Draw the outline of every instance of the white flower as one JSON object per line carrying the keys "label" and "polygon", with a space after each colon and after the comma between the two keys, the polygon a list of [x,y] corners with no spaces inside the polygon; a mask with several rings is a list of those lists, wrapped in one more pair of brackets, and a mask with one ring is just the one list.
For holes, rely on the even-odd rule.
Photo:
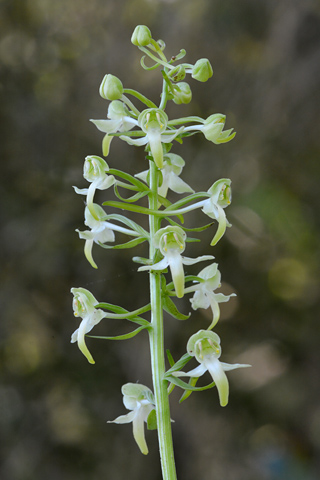
{"label": "white flower", "polygon": [[210,331],[216,324],[220,317],[220,312],[219,303],[225,302],[229,301],[230,297],[236,294],[227,295],[227,296],[221,293],[216,293],[213,291],[221,286],[221,275],[217,263],[213,263],[202,270],[197,276],[205,281],[196,284],[185,289],[184,293],[195,292],[193,297],[190,301],[193,309],[196,310],[200,308],[208,309],[206,308],[211,307],[213,315],[213,319],[212,322],[208,328]]}
{"label": "white flower", "polygon": [[200,364],[198,367],[188,372],[177,371],[171,374],[178,377],[188,376],[197,378],[203,375],[207,371],[209,372],[217,387],[221,406],[226,406],[228,402],[229,390],[229,383],[225,371],[229,371],[234,369],[250,367],[250,365],[244,364],[229,364],[218,361],[221,354],[220,339],[218,335],[212,331],[202,330],[191,336],[188,342],[187,347],[188,354],[195,357]]}
{"label": "white flower", "polygon": [[98,129],[106,134],[103,140],[102,147],[104,156],[108,156],[109,152],[110,144],[113,136],[108,135],[113,133],[120,132],[128,131],[138,124],[137,120],[130,117],[126,108],[124,104],[121,101],[115,100],[110,103],[107,115],[108,119],[96,120],[89,120],[95,124]]}
{"label": "white flower", "polygon": [[[167,153],[164,158],[163,168],[161,170],[162,178],[162,182],[158,189],[158,194],[165,198],[167,197],[168,188],[177,193],[193,193],[194,191],[190,186],[179,177],[185,164],[184,160],[179,155]],[[146,182],[148,176],[149,170],[148,170],[135,175],[138,178]]]}
{"label": "white flower", "polygon": [[94,308],[99,303],[89,291],[83,288],[72,288],[70,292],[74,295],[73,304],[74,316],[82,318],[79,328],[72,334],[71,343],[78,342],[78,346],[80,350],[91,364],[94,364],[95,362],[85,343],[85,334],[91,331],[93,327],[99,323],[106,315],[102,310]]}
{"label": "white flower", "polygon": [[105,190],[112,186],[115,182],[114,176],[107,174],[109,167],[105,160],[97,156],[92,155],[86,157],[84,164],[83,176],[87,181],[91,183],[90,187],[85,189],[80,189],[76,187],[73,187],[77,194],[87,195],[87,205],[92,215],[97,219],[95,211],[93,207],[93,200],[96,189]]}
{"label": "white flower", "polygon": [[123,403],[128,410],[133,410],[129,413],[118,417],[114,420],[107,423],[112,423],[123,424],[133,422],[133,436],[140,450],[144,455],[148,454],[148,449],[145,438],[144,426],[144,422],[146,422],[151,411],[155,409],[154,401],[153,403],[153,394],[149,388],[140,384],[126,383],[121,389],[123,396]]}
{"label": "white flower", "polygon": [[184,126],[177,130],[166,130],[168,121],[168,118],[166,114],[163,110],[155,108],[150,108],[141,112],[138,118],[138,123],[145,135],[139,139],[134,139],[128,136],[121,136],[120,138],[130,144],[138,146],[146,145],[149,142],[151,153],[158,168],[162,169],[164,165],[163,162],[163,152],[162,143],[169,143],[181,133],[184,129]]}
{"label": "white flower", "polygon": [[98,244],[101,243],[112,242],[116,239],[110,223],[102,220],[106,215],[105,211],[98,204],[93,204],[92,206],[95,212],[95,218],[91,213],[88,207],[85,208],[85,225],[89,227],[91,230],[82,231],[76,230],[79,234],[79,237],[86,240],[85,245],[84,252],[86,257],[89,262],[94,268],[98,268],[92,257],[92,250],[94,242]]}
{"label": "white flower", "polygon": [[236,133],[231,133],[233,129],[230,129],[226,131],[222,131],[225,125],[225,121],[226,117],[222,114],[213,114],[203,121],[203,125],[193,125],[185,128],[185,131],[189,131],[196,130],[201,131],[205,135],[206,139],[216,144],[226,143],[230,141],[235,137]]}
{"label": "white flower", "polygon": [[225,232],[227,226],[229,227],[231,226],[226,217],[224,210],[231,202],[231,179],[220,179],[213,184],[207,192],[212,196],[203,202],[203,206],[202,211],[211,218],[216,219],[219,224],[217,231],[211,243],[212,246],[218,242]]}
{"label": "white flower", "polygon": [[192,265],[201,261],[213,259],[214,257],[210,255],[201,256],[194,259],[188,257],[184,257],[181,255],[185,249],[185,244],[186,234],[179,226],[169,226],[159,230],[154,237],[154,243],[164,257],[161,261],[153,265],[140,267],[137,271],[156,270],[160,271],[166,269],[169,265],[171,272],[177,298],[181,298],[184,294],[184,272],[183,265]]}

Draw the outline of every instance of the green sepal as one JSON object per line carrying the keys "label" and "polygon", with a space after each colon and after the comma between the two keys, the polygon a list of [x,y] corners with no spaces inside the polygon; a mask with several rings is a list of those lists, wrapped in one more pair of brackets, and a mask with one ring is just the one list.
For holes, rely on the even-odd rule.
{"label": "green sepal", "polygon": [[183,381],[177,377],[170,375],[165,374],[165,379],[177,386],[185,390],[190,391],[201,391],[209,389],[214,387],[216,383],[212,382],[211,384],[201,387],[195,387]]}
{"label": "green sepal", "polygon": [[112,245],[104,244],[100,242],[97,243],[102,247],[106,249],[127,249],[132,248],[146,241],[148,239],[139,237],[129,241],[128,242],[116,245]]}
{"label": "green sepal", "polygon": [[157,428],[157,422],[156,411],[154,408],[150,413],[147,418],[147,429],[150,430],[156,430]]}
{"label": "green sepal", "polygon": [[[179,401],[179,403],[181,403],[187,399],[192,393],[192,390],[186,390],[181,397]],[[195,386],[197,382],[199,377],[191,377],[189,380],[189,385],[194,387]]]}
{"label": "green sepal", "polygon": [[162,295],[162,303],[163,309],[173,317],[177,319],[178,320],[187,320],[190,316],[192,314],[185,315],[180,312],[179,311],[174,303],[168,295]]}
{"label": "green sepal", "polygon": [[87,337],[99,339],[110,340],[126,340],[132,338],[142,331],[143,330],[149,328],[149,325],[142,325],[133,331],[126,334],[121,335],[117,336],[98,336],[86,335]]}

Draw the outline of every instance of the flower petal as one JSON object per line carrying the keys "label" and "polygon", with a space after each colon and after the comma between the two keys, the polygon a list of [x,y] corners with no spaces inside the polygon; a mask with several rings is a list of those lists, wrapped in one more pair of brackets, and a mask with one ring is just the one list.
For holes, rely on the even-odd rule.
{"label": "flower petal", "polygon": [[129,414],[118,416],[115,420],[111,421],[106,422],[108,423],[112,423],[123,424],[129,423],[133,421],[136,415],[136,411],[132,411],[128,413]]}
{"label": "flower petal", "polygon": [[157,270],[159,270],[160,271],[166,269],[169,264],[169,263],[166,257],[157,263],[153,265],[149,265],[143,266],[138,268],[138,271]]}
{"label": "flower petal", "polygon": [[201,261],[204,261],[213,259],[215,258],[211,255],[204,255],[196,258],[184,257],[182,257],[183,264],[186,265],[192,265],[197,263]]}
{"label": "flower petal", "polygon": [[144,455],[148,455],[148,449],[145,438],[144,423],[144,415],[143,408],[139,407],[135,417],[133,419],[133,435],[136,442],[140,450]]}
{"label": "flower petal", "polygon": [[182,298],[184,294],[184,288],[185,284],[184,279],[184,273],[182,256],[178,251],[174,250],[168,250],[166,258],[170,267],[171,272],[176,294],[178,298]]}
{"label": "flower petal", "polygon": [[158,168],[162,169],[164,165],[163,162],[163,157],[162,138],[159,129],[150,129],[147,134],[148,140],[153,158]]}
{"label": "flower petal", "polygon": [[229,390],[229,385],[228,380],[223,367],[220,361],[213,355],[207,355],[209,356],[204,356],[203,363],[207,368],[212,377],[214,382],[215,382],[217,387],[221,406],[226,406],[228,402]]}
{"label": "flower petal", "polygon": [[94,364],[95,362],[85,343],[85,335],[87,332],[87,323],[89,319],[89,317],[85,317],[87,318],[83,319],[79,327],[78,332],[78,336],[77,340],[79,349],[91,364]]}
{"label": "flower petal", "polygon": [[178,371],[172,373],[173,376],[179,377],[183,377],[187,376],[191,377],[195,377],[197,378],[203,375],[207,370],[207,368],[201,363],[200,365],[188,372]]}

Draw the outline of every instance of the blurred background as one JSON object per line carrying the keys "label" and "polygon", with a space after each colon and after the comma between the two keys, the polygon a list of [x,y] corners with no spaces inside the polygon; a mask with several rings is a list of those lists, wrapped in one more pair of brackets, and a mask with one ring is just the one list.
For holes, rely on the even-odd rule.
{"label": "blurred background", "polygon": [[[185,255],[214,254],[222,274],[224,294],[236,292],[237,297],[222,305],[222,317],[216,330],[222,339],[222,362],[252,363],[252,368],[229,373],[231,402],[222,410],[215,389],[194,394],[179,406],[180,391],[171,395],[173,430],[178,478],[186,480],[318,480],[320,440],[319,218],[320,138],[319,132],[320,76],[320,3],[316,0],[228,0],[0,0],[1,195],[2,219],[1,229],[0,420],[0,476],[2,480],[36,480],[161,479],[156,432],[146,432],[150,455],[142,456],[133,440],[131,425],[105,424],[125,412],[120,389],[125,382],[138,382],[151,386],[148,344],[146,332],[126,342],[87,341],[97,364],[90,365],[75,345],[70,344],[70,335],[80,324],[72,312],[70,288],[81,286],[90,290],[97,299],[135,309],[148,301],[147,274],[137,272],[131,256],[147,254],[145,245],[129,251],[104,251],[96,245],[93,252],[100,269],[94,270],[86,260],[75,228],[83,229],[84,197],[76,196],[71,186],[86,187],[82,172],[85,155],[101,155],[102,135],[88,120],[106,117],[108,103],[98,95],[99,84],[106,73],[117,75],[127,88],[135,88],[158,103],[162,81],[160,71],[144,72],[140,65],[140,52],[129,40],[136,24],[147,24],[156,38],[164,39],[168,58],[185,47],[187,63],[207,56],[213,65],[214,75],[205,85],[190,79],[194,102],[185,106],[169,106],[169,116],[227,114],[226,128],[234,127],[238,134],[231,144],[216,146],[197,135],[171,149],[187,161],[181,178],[198,190],[207,190],[218,177],[232,178],[233,201],[226,214],[233,226],[213,250],[208,245],[215,228],[200,235],[203,242],[189,245]],[[190,334],[209,325],[210,311],[198,310],[185,323],[166,316],[166,345],[177,360],[184,352]],[[109,166],[134,174],[146,169],[143,151],[114,139],[108,159]],[[131,324],[105,322],[96,327],[95,334],[108,335],[130,331]],[[189,226],[207,223],[207,217],[200,213],[187,221]],[[190,310],[189,299],[182,299],[178,307],[187,314]],[[112,190],[98,193],[97,200],[113,199]],[[188,274],[198,274],[199,265],[186,269]]]}

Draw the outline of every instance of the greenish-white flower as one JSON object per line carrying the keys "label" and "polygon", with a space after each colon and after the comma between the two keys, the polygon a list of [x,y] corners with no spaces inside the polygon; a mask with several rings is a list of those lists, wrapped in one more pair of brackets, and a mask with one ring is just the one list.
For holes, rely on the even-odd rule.
{"label": "greenish-white flower", "polygon": [[93,216],[97,219],[93,203],[94,196],[96,189],[105,190],[111,187],[115,183],[115,179],[113,175],[108,175],[109,167],[105,160],[98,156],[90,155],[85,158],[83,173],[84,178],[92,184],[88,187],[90,188],[80,189],[74,186],[74,188],[77,194],[87,195],[87,204],[88,208]]}
{"label": "greenish-white flower", "polygon": [[149,143],[152,156],[158,168],[163,168],[163,150],[162,143],[169,143],[179,135],[184,129],[184,126],[177,130],[173,130],[167,129],[168,119],[167,115],[163,110],[156,108],[150,108],[141,112],[138,118],[138,123],[144,135],[142,138],[135,139],[128,136],[120,136],[121,139],[132,145],[139,146],[145,145]]}
{"label": "greenish-white flower", "polygon": [[235,136],[236,132],[232,133],[233,129],[223,131],[225,124],[226,116],[222,114],[214,114],[205,119],[202,124],[185,127],[184,131],[201,131],[204,135],[206,139],[216,144],[226,143],[232,140]]}
{"label": "greenish-white flower", "polygon": [[185,278],[183,265],[192,265],[202,261],[214,259],[214,257],[210,255],[201,256],[194,259],[187,257],[181,255],[185,249],[186,234],[183,229],[177,226],[169,226],[159,230],[154,237],[154,246],[159,249],[164,258],[156,264],[144,266],[139,268],[138,271],[154,270],[159,271],[165,270],[169,265],[177,297],[179,298],[183,297],[184,293]]}
{"label": "greenish-white flower", "polygon": [[[169,153],[164,156],[164,160],[163,167],[161,170],[162,178],[162,182],[158,189],[158,193],[163,197],[167,196],[168,189],[180,194],[183,193],[193,193],[194,191],[190,186],[179,177],[185,164],[185,162],[180,155]],[[149,174],[149,169],[134,176],[141,179],[146,182]]]}
{"label": "greenish-white flower", "polygon": [[213,184],[207,192],[211,195],[209,199],[205,200],[203,203],[202,211],[211,218],[217,220],[219,225],[216,233],[211,243],[212,246],[218,242],[225,232],[227,226],[229,227],[231,226],[226,217],[224,210],[231,202],[232,195],[231,194],[231,179],[220,179]]}
{"label": "greenish-white flower", "polygon": [[229,371],[234,369],[250,367],[252,365],[242,364],[229,364],[218,361],[221,355],[220,338],[216,333],[206,330],[201,330],[191,336],[187,344],[187,351],[190,356],[194,356],[200,365],[194,369],[188,372],[181,372],[183,371],[174,372],[172,375],[179,377],[183,377],[185,376],[198,378],[208,371],[210,374],[217,387],[221,406],[226,406],[228,402],[229,390],[229,383],[225,371]]}
{"label": "greenish-white flower", "polygon": [[91,119],[90,121],[102,132],[106,133],[102,145],[103,155],[108,157],[110,146],[110,144],[113,137],[110,134],[118,132],[130,131],[133,127],[138,125],[137,120],[129,116],[128,111],[126,107],[120,100],[115,100],[110,103],[108,110],[107,119],[95,120]]}
{"label": "greenish-white flower", "polygon": [[235,294],[227,295],[227,296],[221,293],[215,293],[215,290],[221,286],[221,275],[217,263],[212,263],[212,264],[204,268],[197,276],[204,281],[198,283],[185,289],[184,293],[195,292],[191,300],[190,298],[191,305],[194,310],[201,308],[207,309],[207,308],[211,307],[213,315],[213,319],[207,330],[211,330],[217,323],[220,317],[220,312],[219,303],[223,303],[229,301],[230,297],[235,296]]}
{"label": "greenish-white flower", "polygon": [[123,385],[121,390],[123,395],[123,403],[128,410],[132,410],[128,414],[119,416],[115,420],[107,422],[110,423],[124,424],[133,422],[133,436],[140,450],[144,455],[148,454],[148,449],[145,438],[144,424],[147,420],[149,415],[155,408],[152,391],[147,387],[140,384],[128,383]]}
{"label": "greenish-white flower", "polygon": [[82,318],[79,328],[72,334],[71,343],[77,342],[80,350],[91,364],[94,364],[95,362],[85,343],[85,335],[106,316],[105,312],[94,307],[99,303],[89,291],[83,288],[72,288],[70,292],[74,295],[73,302],[74,316]]}
{"label": "greenish-white flower", "polygon": [[107,242],[114,242],[115,238],[113,230],[114,226],[108,222],[104,221],[106,214],[102,207],[96,204],[92,204],[92,208],[94,209],[95,216],[92,215],[91,211],[87,206],[85,209],[85,225],[89,227],[91,230],[80,231],[77,229],[80,238],[85,240],[85,245],[84,252],[86,257],[89,262],[94,268],[98,268],[92,257],[92,250],[94,242],[98,244],[102,243],[103,244]]}

